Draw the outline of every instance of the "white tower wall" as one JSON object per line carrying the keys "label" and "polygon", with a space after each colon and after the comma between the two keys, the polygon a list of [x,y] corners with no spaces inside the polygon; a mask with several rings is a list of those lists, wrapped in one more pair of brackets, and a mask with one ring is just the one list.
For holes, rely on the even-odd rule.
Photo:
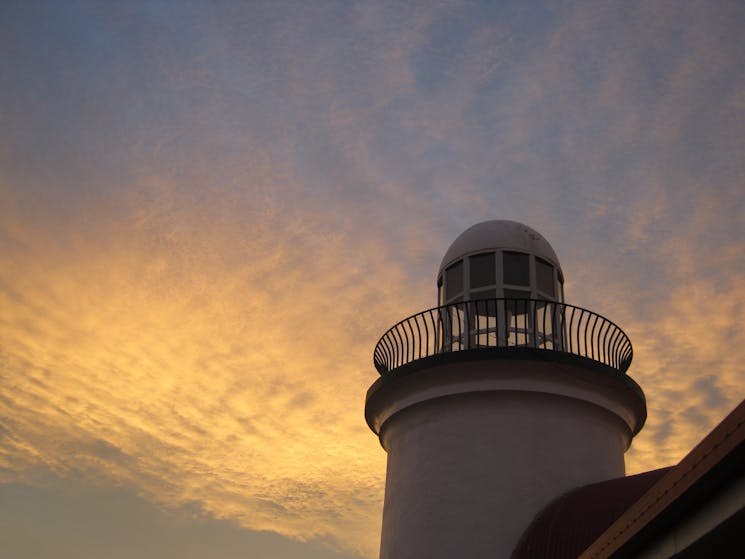
{"label": "white tower wall", "polygon": [[530,360],[493,360],[442,365],[399,378],[380,380],[368,393],[366,417],[388,454],[380,559],[508,558],[522,532],[538,512],[554,498],[575,487],[624,475],[624,452],[644,419],[644,400],[620,379],[578,366]]}

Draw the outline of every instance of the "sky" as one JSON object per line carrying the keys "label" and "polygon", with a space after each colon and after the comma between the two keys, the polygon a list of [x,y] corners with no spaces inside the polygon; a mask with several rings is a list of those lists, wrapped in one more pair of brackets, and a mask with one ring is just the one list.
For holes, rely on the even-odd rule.
{"label": "sky", "polygon": [[597,311],[623,327],[635,347],[630,375],[645,389],[649,419],[625,456],[629,474],[676,463],[745,396],[745,14],[742,1],[424,2],[344,1],[11,1],[0,2],[0,546],[14,559],[190,558],[369,559],[378,555],[386,454],[363,420],[364,392],[377,377],[371,355],[378,337],[398,320],[436,304],[435,276],[443,253],[460,232],[483,219],[510,219],[527,223],[548,238],[563,265],[567,302]]}

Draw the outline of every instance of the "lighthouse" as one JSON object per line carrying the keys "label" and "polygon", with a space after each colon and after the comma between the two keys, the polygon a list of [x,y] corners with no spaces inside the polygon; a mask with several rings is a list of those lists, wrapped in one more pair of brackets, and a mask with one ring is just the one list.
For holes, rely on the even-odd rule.
{"label": "lighthouse", "polygon": [[437,274],[437,305],[398,322],[383,334],[374,349],[374,364],[380,376],[366,392],[365,419],[388,455],[380,552],[380,559],[509,558],[524,531],[547,504],[575,488],[625,475],[624,454],[646,419],[646,402],[641,388],[627,375],[634,351],[627,336],[614,322],[594,311],[569,304],[564,299],[564,273],[555,251],[544,237],[533,228],[515,221],[493,220],[474,225],[459,235],[446,251]]}

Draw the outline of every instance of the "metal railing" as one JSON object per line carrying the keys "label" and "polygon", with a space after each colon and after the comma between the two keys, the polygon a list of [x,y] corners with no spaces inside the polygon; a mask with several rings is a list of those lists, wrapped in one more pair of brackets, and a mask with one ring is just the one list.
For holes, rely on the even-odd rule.
{"label": "metal railing", "polygon": [[383,334],[374,350],[374,365],[381,375],[423,358],[453,352],[492,348],[525,348],[558,352],[588,358],[625,373],[629,367],[633,356],[632,346],[626,334],[613,322],[594,312],[568,304],[536,299],[505,299],[501,298],[459,302],[426,310],[402,320]]}

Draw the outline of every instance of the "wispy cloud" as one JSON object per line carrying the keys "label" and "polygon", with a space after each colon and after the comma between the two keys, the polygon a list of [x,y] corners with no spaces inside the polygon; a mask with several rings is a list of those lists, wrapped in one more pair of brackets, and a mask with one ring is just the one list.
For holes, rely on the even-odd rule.
{"label": "wispy cloud", "polygon": [[191,5],[176,12],[166,4],[146,3],[101,12],[92,6],[4,9],[0,46],[15,54],[0,61],[0,104],[5,107],[0,135],[0,358],[0,474],[2,481],[32,481],[39,467],[66,479],[101,480],[134,487],[150,500],[172,508],[193,502],[208,514],[302,540],[319,539],[364,557],[376,555],[386,457],[362,419],[363,395],[375,377],[370,356],[378,334],[401,318],[435,303],[434,274],[449,241],[473,222],[494,217],[525,220],[550,239],[563,263],[569,300],[607,315],[628,331],[636,350],[631,373],[647,392],[650,419],[627,456],[630,472],[674,463],[741,398],[745,308],[743,79],[740,32],[745,16],[738,2],[669,4],[573,2],[560,10],[546,4],[398,3],[313,4]]}

